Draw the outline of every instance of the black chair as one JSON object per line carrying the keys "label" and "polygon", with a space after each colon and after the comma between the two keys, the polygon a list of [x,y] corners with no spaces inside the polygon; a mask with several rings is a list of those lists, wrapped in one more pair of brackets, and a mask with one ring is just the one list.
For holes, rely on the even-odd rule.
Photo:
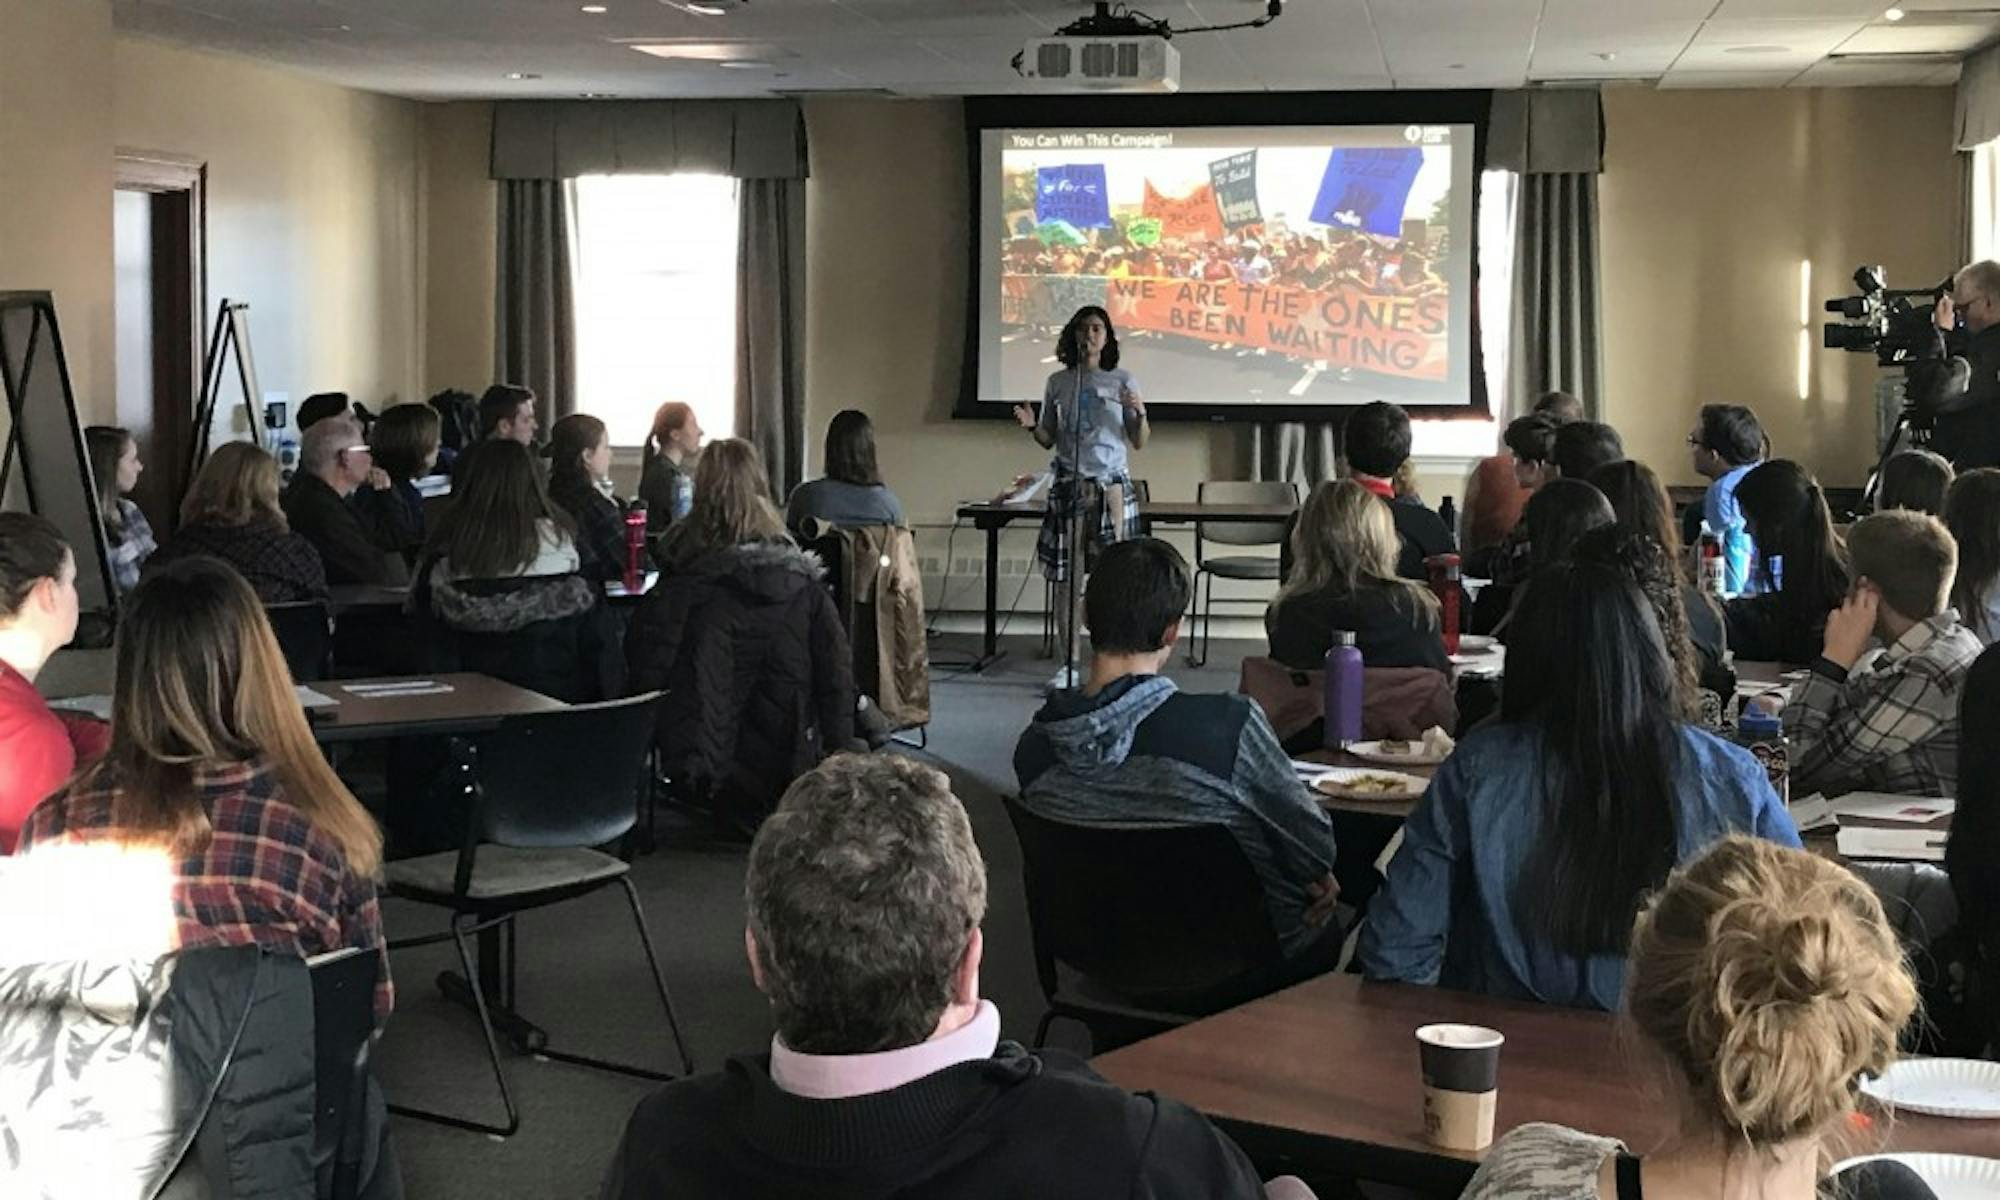
{"label": "black chair", "polygon": [[327,604],[321,600],[266,605],[264,610],[295,682],[311,682],[326,678],[330,670],[333,645],[332,625]]}
{"label": "black chair", "polygon": [[504,963],[486,962],[503,1019],[520,1047],[545,1057],[651,1079],[674,1078],[660,1071],[556,1050],[515,1011],[512,921],[517,914],[582,896],[615,885],[624,889],[655,986],[665,1010],[684,1074],[693,1070],[626,859],[596,849],[622,839],[633,830],[650,777],[648,764],[661,692],[510,719],[481,741],[476,754],[462,749],[459,768],[469,776],[470,813],[461,850],[389,862],[384,872],[391,895],[451,910],[449,931],[391,943],[391,950],[452,940],[464,971],[463,983],[440,977],[448,996],[463,986],[478,1016],[507,1119],[503,1125],[392,1105],[391,1112],[504,1137],[518,1129],[519,1118],[500,1059],[493,1011],[467,941],[474,933],[505,933]]}
{"label": "black chair", "polygon": [[[1009,798],[1006,805],[1022,850],[1024,880],[1037,973],[1048,1007],[1036,1029],[1034,1043],[1043,1045],[1050,1023],[1060,1015],[1089,1026],[1098,1053],[1140,1034],[1173,1028],[1261,994],[1283,980],[1284,954],[1268,916],[1261,884],[1228,828],[1218,825],[1086,825],[1040,817]],[[1065,969],[1079,979],[1065,983]]]}
{"label": "black chair", "polygon": [[[1270,521],[1234,523],[1199,521],[1195,522],[1195,551],[1192,605],[1198,623],[1189,639],[1188,664],[1195,667],[1205,664],[1211,636],[1214,582],[1217,577],[1240,581],[1279,581],[1284,573],[1282,555],[1210,555],[1211,544],[1248,547],[1288,545],[1292,518],[1281,518]],[[1299,503],[1297,485],[1286,481],[1203,481],[1197,484],[1197,502],[1203,504],[1286,504],[1296,511]],[[1264,607],[1268,599],[1225,598],[1222,603],[1249,603]],[[1208,584],[1206,602],[1201,594],[1204,578]]]}
{"label": "black chair", "polygon": [[315,1028],[314,1160],[321,1164],[319,1195],[327,1200],[354,1200],[359,1194],[362,1167],[367,1154],[369,1065],[374,1022],[373,993],[378,980],[380,959],[374,951],[356,948],[309,960]]}

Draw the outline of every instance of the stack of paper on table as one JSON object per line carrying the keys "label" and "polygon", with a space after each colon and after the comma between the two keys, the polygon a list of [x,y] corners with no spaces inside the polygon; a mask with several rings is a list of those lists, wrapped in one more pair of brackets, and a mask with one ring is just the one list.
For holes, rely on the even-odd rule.
{"label": "stack of paper on table", "polygon": [[1915,824],[1927,824],[1955,813],[1955,801],[1948,798],[1907,796],[1872,792],[1851,792],[1832,801],[1829,806],[1836,817]]}
{"label": "stack of paper on table", "polygon": [[1915,828],[1890,829],[1858,826],[1841,827],[1837,836],[1837,849],[1843,857],[1855,859],[1879,859],[1942,862],[1947,835],[1946,831]]}

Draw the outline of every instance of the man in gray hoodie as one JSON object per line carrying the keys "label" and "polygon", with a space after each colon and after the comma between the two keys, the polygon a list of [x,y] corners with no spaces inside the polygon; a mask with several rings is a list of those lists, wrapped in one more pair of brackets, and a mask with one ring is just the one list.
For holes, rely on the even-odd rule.
{"label": "man in gray hoodie", "polygon": [[1054,692],[1023,735],[1014,754],[1022,806],[1045,818],[1081,823],[1220,824],[1230,830],[1264,886],[1266,908],[1288,958],[1330,968],[1338,953],[1341,931],[1334,915],[1339,890],[1334,880],[1335,842],[1329,819],[1298,779],[1264,714],[1249,698],[1233,694],[1184,694],[1158,673],[1174,652],[1190,593],[1188,569],[1180,553],[1161,539],[1138,538],[1108,546],[1089,580],[1084,608],[1093,654],[1084,687]]}

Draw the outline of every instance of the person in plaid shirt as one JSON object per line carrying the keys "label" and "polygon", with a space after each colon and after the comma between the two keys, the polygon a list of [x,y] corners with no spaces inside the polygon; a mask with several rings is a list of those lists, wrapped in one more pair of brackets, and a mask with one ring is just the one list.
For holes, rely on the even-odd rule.
{"label": "person in plaid shirt", "polygon": [[34,809],[21,834],[21,854],[63,840],[163,844],[176,862],[173,899],[177,947],[260,944],[310,957],[352,946],[383,955],[374,1003],[378,1025],[387,1018],[394,1000],[373,877],[381,860],[381,835],[373,820],[324,760],[312,737],[276,641],[250,586],[219,559],[192,557],[148,573],[127,601],[116,652],[111,745],[105,759]]}
{"label": "person in plaid shirt", "polygon": [[[1791,786],[1795,795],[1818,791],[1833,797],[1855,789],[1940,797],[1954,794],[1957,780],[1960,694],[1968,672],[1983,646],[1946,603],[1956,569],[1957,551],[1951,535],[1935,517],[1907,510],[1871,515],[1854,525],[1847,540],[1855,581],[1844,603],[1828,617],[1822,654],[1784,712],[1784,722],[1791,741]],[[1879,638],[1886,648],[1866,656],[1871,637]]]}

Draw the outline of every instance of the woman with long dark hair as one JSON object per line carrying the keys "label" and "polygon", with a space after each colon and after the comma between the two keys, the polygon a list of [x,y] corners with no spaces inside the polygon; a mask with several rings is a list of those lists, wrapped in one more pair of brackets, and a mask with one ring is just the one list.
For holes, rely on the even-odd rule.
{"label": "woman with long dark hair", "polygon": [[423,499],[414,482],[430,473],[438,463],[443,425],[439,410],[423,404],[408,403],[391,406],[376,420],[368,435],[374,464],[388,477],[388,489],[361,489],[355,494],[377,509],[375,524],[379,542],[389,543],[383,546],[413,558],[421,549],[427,536]]}
{"label": "woman with long dark hair", "polygon": [[1480,592],[1471,615],[1471,627],[1475,633],[1493,633],[1505,639],[1508,616],[1528,578],[1538,571],[1567,560],[1574,545],[1586,532],[1613,524],[1616,516],[1602,493],[1583,479],[1555,478],[1541,485],[1529,498],[1517,529],[1505,544],[1511,555],[1496,569],[1494,582]]}
{"label": "woman with long dark hair", "polygon": [[587,577],[602,581],[622,577],[627,555],[623,508],[613,491],[610,476],[612,452],[605,423],[592,415],[577,413],[559,419],[552,429],[548,452],[551,462],[548,490],[550,499],[567,513],[575,527],[582,572]]}
{"label": "woman with long dark hair", "polygon": [[[1734,673],[1726,666],[1727,638],[1720,605],[1690,581],[1683,565],[1683,549],[1671,499],[1655,471],[1638,461],[1626,460],[1600,468],[1590,480],[1608,499],[1619,528],[1652,539],[1664,553],[1674,580],[1680,635],[1669,634],[1669,644],[1679,662],[1684,644],[1693,651],[1692,666],[1700,687],[1725,698],[1734,694]],[[1663,608],[1670,597],[1662,595],[1654,598],[1665,628],[1668,618]]]}
{"label": "woman with long dark hair", "polygon": [[1991,735],[2000,725],[2000,654],[1990,649],[1979,656],[1967,676],[1960,702],[1960,727],[1966,732],[1961,742],[1956,811],[1945,853],[1945,865],[1958,906],[1959,940],[1967,960],[1967,1012],[1983,1014],[1985,1026],[1974,1034],[1984,1037],[1986,1054],[2000,1053],[2000,740]]}
{"label": "woman with long dark hair", "polygon": [[85,432],[99,519],[104,531],[114,583],[122,594],[136,587],[144,563],[158,546],[147,518],[129,497],[144,468],[134,436],[126,429],[108,426],[89,426]]}
{"label": "woman with long dark hair", "polygon": [[1728,643],[1738,659],[1810,663],[1820,656],[1828,614],[1845,600],[1851,577],[1845,547],[1835,529],[1822,490],[1809,472],[1796,462],[1775,458],[1753,469],[1738,485],[1734,494],[1758,553],[1757,575],[1767,594],[1734,598],[1724,605]]}
{"label": "woman with long dark hair", "polygon": [[1670,656],[1651,606],[1637,581],[1640,565],[1574,560],[1538,571],[1518,600],[1510,626],[1508,671],[1499,719],[1465,736],[1405,825],[1405,839],[1369,909],[1357,959],[1370,978],[1419,982],[1578,1007],[1613,1008],[1623,987],[1625,946],[1644,896],[1663,882],[1672,868],[1727,832],[1751,832],[1796,847],[1798,834],[1757,761],[1746,751],[1686,722]]}
{"label": "woman with long dark hair", "polygon": [[[1120,365],[1119,344],[1108,312],[1094,305],[1079,308],[1064,326],[1055,353],[1062,368],[1048,375],[1039,414],[1025,403],[1014,406],[1014,416],[1042,448],[1054,449],[1053,478],[1037,548],[1044,575],[1053,584],[1069,580],[1072,556],[1082,552],[1084,574],[1098,548],[1139,534],[1139,500],[1128,471],[1130,450],[1144,448],[1151,431],[1136,379]],[[1064,646],[1075,645],[1067,604],[1058,604]],[[1085,546],[1071,546],[1072,524],[1080,510],[1083,518]],[[1060,670],[1052,687],[1070,687],[1076,682]]]}
{"label": "woman with long dark hair", "polygon": [[1958,477],[1947,496],[1943,517],[1959,549],[1958,567],[1949,599],[1965,624],[1987,646],[2000,640],[2000,468],[1978,468]]}
{"label": "woman with long dark hair", "polygon": [[904,524],[905,517],[899,500],[880,478],[873,425],[866,413],[850,408],[834,415],[827,429],[824,446],[823,478],[800,484],[787,499],[786,525],[796,531],[803,531],[808,520],[816,520],[837,528]]}

